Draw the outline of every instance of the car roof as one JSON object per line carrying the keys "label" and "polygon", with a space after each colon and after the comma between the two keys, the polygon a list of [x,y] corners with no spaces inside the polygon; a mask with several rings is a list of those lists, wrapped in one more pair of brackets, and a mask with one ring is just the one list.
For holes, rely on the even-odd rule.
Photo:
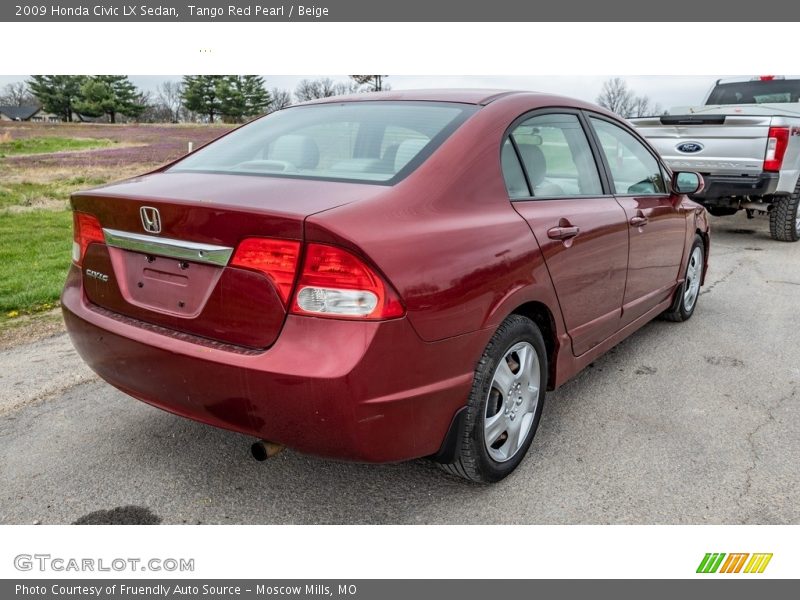
{"label": "car roof", "polygon": [[382,100],[387,101],[435,101],[485,105],[498,98],[514,94],[525,93],[532,93],[517,90],[499,89],[473,89],[447,88],[442,89],[391,90],[387,91],[358,93],[318,99],[300,103],[302,105],[346,102]]}
{"label": "car roof", "polygon": [[484,106],[501,99],[513,102],[514,99],[523,100],[531,108],[553,106],[559,106],[589,110],[621,120],[617,116],[605,109],[594,104],[573,98],[552,94],[527,90],[493,89],[446,88],[439,89],[396,90],[377,92],[367,92],[322,98],[300,103],[294,106],[366,101],[431,101],[460,103]]}

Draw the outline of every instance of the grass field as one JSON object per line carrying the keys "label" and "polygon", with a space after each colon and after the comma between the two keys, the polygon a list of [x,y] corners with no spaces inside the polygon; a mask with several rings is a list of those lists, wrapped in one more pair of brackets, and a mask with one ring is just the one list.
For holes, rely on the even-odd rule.
{"label": "grass field", "polygon": [[0,333],[25,315],[33,315],[56,307],[70,261],[72,234],[72,217],[68,202],[69,196],[73,192],[146,172],[185,154],[189,141],[197,147],[226,132],[229,126],[177,125],[105,125],[82,123],[63,124],[2,122],[0,126]]}
{"label": "grass field", "polygon": [[65,207],[71,193],[77,189],[96,186],[107,182],[109,178],[101,176],[90,177],[79,176],[66,179],[58,179],[51,181],[36,181],[25,180],[18,182],[0,183],[0,209],[16,206],[21,207],[35,207],[38,203],[43,204],[47,201],[60,201]]}
{"label": "grass field", "polygon": [[34,211],[19,213],[0,212],[0,299],[0,311],[8,318],[53,308],[58,298],[70,259],[72,215],[69,210],[55,211]]}
{"label": "grass field", "polygon": [[35,137],[12,139],[0,138],[0,158],[13,155],[42,154],[57,152],[84,150],[113,145],[113,140],[103,139],[68,138],[51,136],[45,137]]}

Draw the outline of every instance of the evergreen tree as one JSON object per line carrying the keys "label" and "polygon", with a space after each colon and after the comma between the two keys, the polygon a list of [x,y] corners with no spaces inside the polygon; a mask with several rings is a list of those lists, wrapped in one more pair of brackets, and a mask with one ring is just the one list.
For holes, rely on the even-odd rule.
{"label": "evergreen tree", "polygon": [[271,102],[270,93],[266,90],[263,77],[254,75],[244,76],[226,76],[222,82],[220,88],[221,101],[220,106],[220,112],[230,122],[240,122],[244,119],[264,114]]}
{"label": "evergreen tree", "polygon": [[60,115],[66,121],[72,121],[72,116],[75,111],[75,104],[79,101],[81,93],[81,87],[86,78],[82,76],[62,75],[34,75],[26,82],[30,90],[42,105],[45,111]]}
{"label": "evergreen tree", "polygon": [[196,75],[194,76],[184,76],[183,81],[183,89],[182,96],[184,105],[187,110],[205,115],[210,123],[214,122],[215,117],[221,114],[222,101],[225,93],[224,84],[226,77],[217,75]]}
{"label": "evergreen tree", "polygon": [[118,114],[130,117],[137,117],[145,110],[146,106],[140,93],[127,76],[109,75],[100,75],[87,78],[80,87],[81,99],[74,105],[79,114],[95,117],[107,116],[110,123],[115,123]]}

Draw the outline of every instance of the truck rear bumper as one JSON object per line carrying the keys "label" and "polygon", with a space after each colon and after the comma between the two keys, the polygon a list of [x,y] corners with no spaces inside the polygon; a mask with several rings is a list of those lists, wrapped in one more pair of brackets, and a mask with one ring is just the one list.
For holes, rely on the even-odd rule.
{"label": "truck rear bumper", "polygon": [[[764,172],[757,175],[718,175],[704,174],[705,187],[701,193],[691,198],[703,204],[720,205],[728,205],[727,199],[732,197],[755,196],[763,196],[775,193],[778,187],[779,173],[768,173]],[[724,200],[720,203],[714,201],[717,200]]]}

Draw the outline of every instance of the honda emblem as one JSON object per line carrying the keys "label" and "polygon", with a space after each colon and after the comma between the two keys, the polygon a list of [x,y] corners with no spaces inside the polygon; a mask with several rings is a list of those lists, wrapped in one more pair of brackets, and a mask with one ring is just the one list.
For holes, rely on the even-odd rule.
{"label": "honda emblem", "polygon": [[143,228],[147,232],[157,234],[161,232],[161,221],[160,214],[157,208],[145,206],[140,207],[140,215]]}

